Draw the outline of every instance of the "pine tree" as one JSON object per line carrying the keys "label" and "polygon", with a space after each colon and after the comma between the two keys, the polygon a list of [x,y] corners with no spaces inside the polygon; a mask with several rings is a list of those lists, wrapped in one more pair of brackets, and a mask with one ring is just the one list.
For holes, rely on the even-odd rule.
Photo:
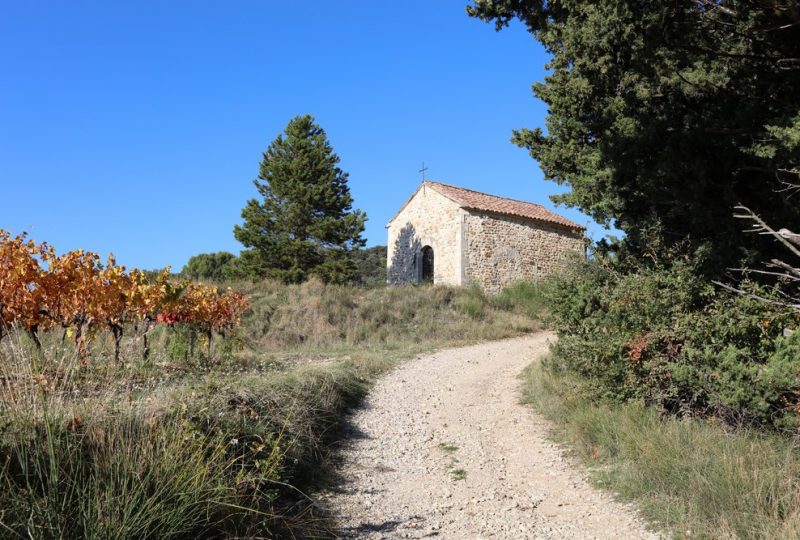
{"label": "pine tree", "polygon": [[312,115],[293,117],[284,131],[269,146],[263,156],[258,177],[254,183],[262,199],[250,199],[242,212],[243,224],[234,228],[235,238],[250,249],[243,252],[241,259],[242,267],[251,277],[268,277],[288,283],[301,282],[313,274],[328,282],[345,282],[355,279],[356,268],[351,251],[366,244],[361,236],[366,218],[365,212],[352,209],[352,199],[347,182],[348,175],[338,167],[340,159],[331,146],[323,129],[316,124]]}

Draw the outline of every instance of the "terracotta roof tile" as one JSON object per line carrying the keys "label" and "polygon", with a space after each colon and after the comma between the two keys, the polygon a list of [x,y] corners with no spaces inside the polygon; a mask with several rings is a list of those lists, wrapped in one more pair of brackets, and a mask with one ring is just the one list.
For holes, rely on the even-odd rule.
{"label": "terracotta roof tile", "polygon": [[432,188],[438,192],[466,209],[502,214],[551,223],[575,229],[582,229],[586,228],[545,208],[538,204],[509,199],[450,185],[426,180],[423,184]]}

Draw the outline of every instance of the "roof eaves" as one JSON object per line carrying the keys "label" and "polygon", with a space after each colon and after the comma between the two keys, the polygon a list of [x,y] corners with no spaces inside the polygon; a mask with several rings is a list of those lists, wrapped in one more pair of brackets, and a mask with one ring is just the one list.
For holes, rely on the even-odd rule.
{"label": "roof eaves", "polygon": [[580,225],[565,218],[563,218],[567,223],[562,222],[545,218],[527,216],[512,212],[505,212],[497,210],[492,210],[484,208],[462,205],[463,209],[470,211],[513,217],[525,220],[550,224],[573,230],[585,231],[586,227]]}

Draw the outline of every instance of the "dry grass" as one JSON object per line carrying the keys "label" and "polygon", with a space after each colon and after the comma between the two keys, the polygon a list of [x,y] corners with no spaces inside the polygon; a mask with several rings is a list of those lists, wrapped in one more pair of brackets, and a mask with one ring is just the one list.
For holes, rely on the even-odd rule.
{"label": "dry grass", "polygon": [[396,288],[366,289],[322,284],[316,280],[299,285],[285,285],[267,282],[244,287],[252,299],[255,315],[249,318],[245,334],[262,350],[287,349],[316,349],[373,346],[392,348],[423,344],[438,346],[505,338],[538,329],[538,320],[526,313],[517,313],[513,301],[498,307],[492,298],[476,288],[424,287],[407,286]]}
{"label": "dry grass", "polygon": [[597,484],[619,494],[622,499],[636,501],[645,515],[659,528],[669,530],[675,538],[800,539],[800,450],[795,442],[776,435],[746,430],[727,431],[712,422],[693,419],[662,418],[653,410],[638,404],[598,403],[586,390],[585,383],[574,375],[534,364],[526,372],[526,400],[555,423],[554,438],[567,444],[590,469]]}
{"label": "dry grass", "polygon": [[[212,538],[222,536],[246,536],[284,529],[315,528],[314,518],[307,512],[302,521],[286,511],[280,482],[293,473],[285,465],[311,461],[306,455],[318,451],[323,441],[302,439],[306,430],[323,432],[339,419],[349,394],[359,391],[338,388],[324,377],[302,376],[302,384],[287,384],[279,374],[247,378],[237,374],[187,377],[143,389],[106,384],[109,371],[82,367],[76,355],[67,348],[32,349],[19,334],[3,343],[0,369],[0,520],[1,537],[62,538]],[[314,405],[314,418],[300,417],[293,409],[310,410]],[[120,367],[117,376],[135,376],[139,371],[127,372]]]}
{"label": "dry grass", "polygon": [[359,403],[374,378],[405,358],[433,348],[512,336],[537,328],[537,322],[511,304],[499,306],[477,289],[415,288],[368,290],[310,283],[294,286],[265,283],[246,286],[255,307],[237,337],[217,342],[208,358],[205,346],[188,355],[186,329],[152,331],[153,354],[147,361],[140,358],[139,341],[131,328],[124,343],[125,363],[114,365],[108,340],[100,334],[93,341],[88,365],[82,366],[69,341],[63,342],[58,331],[42,336],[43,349],[39,352],[24,334],[13,331],[0,345],[0,537],[175,538],[281,536],[317,537],[326,535],[325,519],[302,493],[325,480],[328,450],[346,413]]}

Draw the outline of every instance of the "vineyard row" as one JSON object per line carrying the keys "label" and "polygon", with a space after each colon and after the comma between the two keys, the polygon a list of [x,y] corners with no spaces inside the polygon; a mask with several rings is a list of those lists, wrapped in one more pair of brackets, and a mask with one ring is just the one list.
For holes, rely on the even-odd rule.
{"label": "vineyard row", "polygon": [[[223,335],[239,326],[242,317],[250,308],[249,300],[241,293],[230,290],[221,293],[217,288],[187,281],[175,282],[170,279],[169,267],[151,280],[144,272],[119,266],[111,255],[103,265],[98,254],[78,249],[59,256],[50,244],[31,241],[24,235],[12,236],[8,231],[0,230],[0,340],[10,327],[19,327],[28,332],[40,348],[39,333],[57,327],[72,329],[76,345],[83,361],[88,357],[86,337],[100,330],[110,330],[115,340],[115,359],[119,362],[120,344],[126,323],[143,324],[146,331],[153,324],[173,325],[183,323],[206,335],[210,341],[215,331]],[[143,355],[147,355],[146,336]]]}

